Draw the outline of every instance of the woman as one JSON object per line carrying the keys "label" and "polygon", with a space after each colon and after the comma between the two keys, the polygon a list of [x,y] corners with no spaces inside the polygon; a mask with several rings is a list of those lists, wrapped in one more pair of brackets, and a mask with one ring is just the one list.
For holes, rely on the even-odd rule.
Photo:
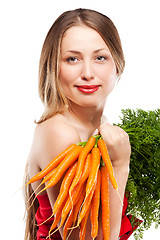
{"label": "woman", "polygon": [[[128,135],[120,128],[109,124],[107,119],[103,114],[104,109],[107,98],[123,72],[125,63],[119,35],[112,21],[107,17],[95,11],[84,9],[76,9],[76,10],[65,12],[54,23],[48,33],[43,46],[41,54],[39,70],[39,93],[45,108],[43,114],[36,127],[33,141],[29,157],[28,166],[27,170],[30,178],[46,166],[51,160],[68,146],[73,143],[85,141],[92,135],[95,130],[99,131],[105,141],[108,148],[118,186],[121,199],[123,199],[127,180],[129,172],[129,163],[131,150]],[[38,233],[35,225],[35,215],[38,223],[45,218],[41,213],[41,203],[45,209],[45,217],[50,216],[51,212],[50,205],[53,207],[60,185],[60,181],[56,186],[39,196],[39,204],[40,206],[37,212],[37,202],[28,210],[27,217],[26,234],[25,239],[38,239],[45,238],[51,222],[39,226]],[[120,231],[122,215],[122,206],[118,196],[112,186],[110,186],[110,209],[111,213],[110,220],[111,225],[110,240],[118,240]],[[40,182],[32,183],[32,189],[27,189],[27,198],[36,189]],[[71,234],[69,239],[78,239],[78,231],[76,228]],[[97,239],[103,239],[101,221],[99,223],[99,230]],[[87,239],[91,239],[90,232],[90,226],[88,222],[86,234]],[[59,234],[53,235],[53,239],[61,239]],[[62,236],[62,230],[60,229],[60,233]]]}

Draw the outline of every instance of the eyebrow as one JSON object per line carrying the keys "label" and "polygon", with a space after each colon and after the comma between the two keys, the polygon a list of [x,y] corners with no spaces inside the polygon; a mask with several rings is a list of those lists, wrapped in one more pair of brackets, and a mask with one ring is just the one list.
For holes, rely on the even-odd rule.
{"label": "eyebrow", "polygon": [[[82,53],[76,50],[69,50],[67,51],[66,51],[63,55],[67,53],[81,54]],[[93,52],[94,53],[100,52],[100,51],[104,50],[108,52],[109,53],[110,53],[108,49],[104,48],[100,48],[102,49],[98,49]]]}

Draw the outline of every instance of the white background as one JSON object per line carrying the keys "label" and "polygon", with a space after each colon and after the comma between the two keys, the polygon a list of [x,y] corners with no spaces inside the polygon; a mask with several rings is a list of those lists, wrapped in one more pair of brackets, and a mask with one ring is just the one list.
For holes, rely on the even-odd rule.
{"label": "white background", "polygon": [[[13,193],[22,186],[24,170],[32,140],[34,128],[34,120],[39,118],[42,112],[43,108],[38,96],[37,86],[38,76],[38,65],[41,48],[45,37],[54,20],[64,11],[81,7],[94,9],[108,15],[113,21],[117,27],[121,37],[126,61],[126,67],[122,78],[108,100],[105,111],[112,122],[118,122],[121,108],[141,108],[145,110],[153,110],[160,107],[159,86],[160,30],[160,10],[159,1],[131,0],[86,1],[86,0],[77,1],[31,0],[26,1],[20,0],[9,1],[5,0],[0,5],[0,55],[1,83],[0,98],[1,121],[0,125],[1,149],[1,172],[0,176],[1,180],[1,202],[0,206],[1,224],[1,239],[13,239],[20,240],[24,239],[24,225],[23,221],[24,209],[24,203],[21,190],[15,194]],[[154,226],[144,234],[144,240],[152,239],[156,240],[159,239],[160,229],[155,230]]]}

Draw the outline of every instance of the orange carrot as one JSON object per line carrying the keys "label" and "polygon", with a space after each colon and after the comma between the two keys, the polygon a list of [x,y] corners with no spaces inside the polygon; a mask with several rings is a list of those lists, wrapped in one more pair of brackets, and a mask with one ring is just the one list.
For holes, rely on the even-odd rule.
{"label": "orange carrot", "polygon": [[86,228],[86,226],[88,218],[90,211],[91,206],[89,206],[87,211],[80,225],[79,239],[81,240],[85,240]]}
{"label": "orange carrot", "polygon": [[118,188],[118,186],[115,178],[114,175],[112,164],[110,159],[107,147],[104,140],[103,139],[99,139],[98,142],[98,146],[100,150],[102,157],[103,160],[107,168],[109,176],[111,182],[113,187],[117,190]]}
{"label": "orange carrot", "polygon": [[53,210],[53,214],[55,214],[56,213],[58,209],[64,201],[66,198],[67,197],[70,185],[75,175],[77,164],[77,162],[75,162],[68,170],[65,175],[60,188],[60,191],[55,203],[54,202]]}
{"label": "orange carrot", "polygon": [[100,170],[98,170],[97,181],[95,189],[91,203],[91,212],[90,216],[92,229],[91,230],[91,235],[93,239],[95,239],[98,233],[98,217],[100,201],[100,183],[101,179],[100,174]]}
{"label": "orange carrot", "polygon": [[[77,202],[70,212],[70,213],[65,223],[65,225],[63,229],[63,240],[66,240],[68,230],[71,226],[72,224],[74,225],[76,221],[77,217],[79,211],[85,196],[85,191],[82,191],[81,195],[78,196],[78,200]],[[71,229],[70,233],[70,235],[72,231]]]}
{"label": "orange carrot", "polygon": [[61,215],[64,205],[64,202],[58,210],[56,214],[55,215],[54,220],[49,231],[49,238],[50,236],[52,231],[56,228],[59,221],[60,221]]}
{"label": "orange carrot", "polygon": [[100,172],[101,170],[101,196],[102,214],[102,221],[103,239],[105,240],[109,240],[110,238],[110,209],[109,192],[109,176],[108,171],[106,166],[102,166]]}
{"label": "orange carrot", "polygon": [[[40,185],[41,185],[50,180],[53,175],[55,175],[55,174],[57,170],[55,167],[52,171],[47,174]],[[89,163],[88,163],[86,159],[86,163],[85,168],[87,168]],[[87,166],[86,167],[86,165],[87,165]],[[87,172],[87,169],[86,170]],[[88,170],[89,172],[89,169]],[[86,172],[86,174],[87,174],[87,173]]]}
{"label": "orange carrot", "polygon": [[84,200],[85,194],[85,187],[84,185],[83,191],[82,191],[80,196],[79,194],[79,198],[77,202],[74,207],[74,220],[73,218],[74,221],[74,225],[77,219],[78,214]]}
{"label": "orange carrot", "polygon": [[27,185],[34,182],[39,180],[43,178],[45,176],[54,168],[63,160],[66,155],[76,147],[76,144],[71,144],[70,146],[63,151],[52,160],[44,169],[31,178],[27,184]]}
{"label": "orange carrot", "polygon": [[57,172],[57,167],[55,168],[48,173],[44,178],[41,183],[41,185],[45,183],[51,179],[54,174],[55,176],[56,170]]}
{"label": "orange carrot", "polygon": [[66,156],[60,164],[56,167],[56,171],[55,173],[46,185],[37,195],[44,191],[45,190],[49,188],[54,186],[61,178],[62,176],[65,172],[77,159],[79,155],[83,148],[84,147],[78,146],[76,146],[70,153],[66,155]]}
{"label": "orange carrot", "polygon": [[73,192],[72,201],[71,200],[69,195],[68,198],[62,211],[61,220],[60,227],[62,226],[69,212],[77,202],[78,200],[78,196],[82,194],[82,191],[84,191],[84,184],[80,185],[82,186],[78,185],[76,186]]}
{"label": "orange carrot", "polygon": [[85,182],[88,177],[91,170],[91,154],[89,153],[86,159],[83,171],[81,177],[79,181],[79,184],[81,184]]}
{"label": "orange carrot", "polygon": [[74,213],[74,209],[73,207],[69,214],[66,220],[63,230],[63,240],[66,240],[67,234],[69,229],[73,223]]}
{"label": "orange carrot", "polygon": [[78,227],[84,217],[91,203],[91,202],[94,192],[96,184],[96,182],[95,182],[93,187],[92,188],[92,189],[88,196],[86,197],[85,198],[83,203],[82,208],[80,212],[78,217],[78,221],[77,225]]}
{"label": "orange carrot", "polygon": [[74,188],[78,183],[80,179],[83,169],[84,165],[84,163],[89,152],[90,152],[94,145],[96,140],[95,137],[91,136],[83,149],[80,154],[78,160],[78,164],[75,177],[69,190],[70,197],[71,195],[71,194]]}
{"label": "orange carrot", "polygon": [[97,180],[97,176],[100,163],[100,151],[98,147],[94,147],[92,150],[91,155],[91,170],[87,181],[86,190],[86,199],[87,197],[91,191]]}
{"label": "orange carrot", "polygon": [[[78,184],[79,188],[86,180],[87,179],[91,169],[91,154],[89,153],[86,159],[85,165],[80,179]],[[72,201],[72,193],[68,195],[70,195],[71,203]],[[77,184],[75,187],[76,189]],[[74,189],[73,190],[74,192]]]}
{"label": "orange carrot", "polygon": [[[53,232],[52,233],[52,234],[50,234],[53,229],[53,228],[52,226],[50,232],[49,230],[49,235],[50,237],[55,232],[61,228],[64,223],[66,219],[68,214],[72,208],[72,205],[70,197],[68,195],[68,198],[66,202],[64,202],[64,206],[62,211],[61,214],[61,221],[59,227]],[[78,199],[78,196],[82,194],[82,191],[84,191],[84,185],[84,184],[80,186],[82,187],[76,186],[76,188],[78,189],[74,190],[73,197],[73,206],[77,203]]]}

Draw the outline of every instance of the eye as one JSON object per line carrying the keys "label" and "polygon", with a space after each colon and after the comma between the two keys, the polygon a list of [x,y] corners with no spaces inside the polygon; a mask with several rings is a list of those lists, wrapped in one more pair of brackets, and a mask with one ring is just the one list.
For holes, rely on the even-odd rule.
{"label": "eye", "polygon": [[75,63],[78,61],[78,58],[76,57],[69,57],[65,60],[68,62]]}
{"label": "eye", "polygon": [[100,55],[96,57],[96,60],[100,62],[103,62],[107,60],[107,57],[102,55]]}

